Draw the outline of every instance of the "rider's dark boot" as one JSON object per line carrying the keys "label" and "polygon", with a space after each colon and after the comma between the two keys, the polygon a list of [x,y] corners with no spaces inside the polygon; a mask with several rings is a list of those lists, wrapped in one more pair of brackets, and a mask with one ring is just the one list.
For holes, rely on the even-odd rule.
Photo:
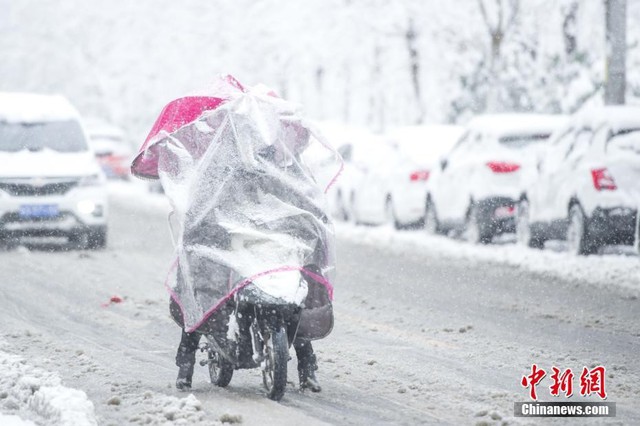
{"label": "rider's dark boot", "polygon": [[176,382],[176,388],[179,390],[190,390],[192,383],[192,379],[194,368],[195,361],[194,364],[185,364],[179,365],[179,371],[178,376]]}
{"label": "rider's dark boot", "polygon": [[192,383],[192,379],[195,365],[196,351],[198,347],[200,336],[198,333],[187,333],[183,330],[180,344],[176,356],[176,365],[180,368],[176,382],[176,388],[180,390],[190,390]]}
{"label": "rider's dark boot", "polygon": [[322,389],[316,377],[315,372],[318,368],[315,354],[313,353],[313,349],[309,341],[303,342],[294,342],[294,346],[296,350],[296,354],[298,359],[298,371],[301,390],[308,389],[314,392],[320,392]]}

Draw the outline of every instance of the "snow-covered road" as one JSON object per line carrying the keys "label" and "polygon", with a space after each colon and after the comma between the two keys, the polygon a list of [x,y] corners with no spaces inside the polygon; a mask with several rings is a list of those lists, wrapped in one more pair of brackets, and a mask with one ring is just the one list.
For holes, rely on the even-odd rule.
{"label": "snow-covered road", "polygon": [[[167,204],[160,198],[150,199],[132,190],[112,189],[111,237],[108,250],[97,252],[30,250],[1,251],[0,374],[14,379],[0,381],[0,420],[16,421],[14,416],[39,424],[76,424],[49,399],[35,396],[39,389],[64,385],[60,395],[74,395],[76,412],[101,425],[142,424],[212,424],[241,421],[245,424],[503,424],[538,423],[513,417],[513,403],[528,400],[528,392],[519,383],[534,363],[548,370],[553,366],[578,372],[585,366],[606,366],[608,401],[617,403],[617,423],[640,424],[640,314],[637,257],[623,256],[571,260],[565,253],[521,251],[509,246],[473,248],[458,242],[389,230],[338,226],[339,275],[336,286],[336,325],[332,336],[316,343],[323,392],[317,395],[296,391],[295,358],[290,362],[290,388],[280,404],[265,399],[259,371],[238,371],[228,389],[211,388],[205,368],[197,368],[192,393],[180,393],[173,388],[176,370],[172,362],[180,331],[168,316],[167,297],[162,284],[173,253],[166,223]],[[537,388],[542,400],[551,400],[547,382]],[[18,380],[26,375],[31,376],[31,395]],[[122,302],[103,305],[114,296],[122,297]]]}

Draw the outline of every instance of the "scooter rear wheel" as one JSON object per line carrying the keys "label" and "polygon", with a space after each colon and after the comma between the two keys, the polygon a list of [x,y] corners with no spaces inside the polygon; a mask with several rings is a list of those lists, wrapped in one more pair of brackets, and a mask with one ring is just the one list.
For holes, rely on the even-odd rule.
{"label": "scooter rear wheel", "polygon": [[288,350],[288,340],[285,328],[281,326],[279,329],[271,332],[269,337],[265,339],[265,357],[263,367],[263,382],[270,399],[276,401],[280,401],[284,395],[287,381],[287,365],[289,357]]}
{"label": "scooter rear wheel", "polygon": [[214,385],[220,387],[226,387],[230,382],[233,376],[234,368],[233,364],[216,352],[209,351],[209,371],[211,382]]}

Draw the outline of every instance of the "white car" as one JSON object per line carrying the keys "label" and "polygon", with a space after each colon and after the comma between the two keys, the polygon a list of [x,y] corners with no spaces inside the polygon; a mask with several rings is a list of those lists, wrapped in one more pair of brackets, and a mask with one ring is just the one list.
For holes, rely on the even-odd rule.
{"label": "white car", "polygon": [[638,231],[638,207],[640,203],[640,107],[608,106],[593,109],[574,115],[566,126],[554,134],[545,155],[538,165],[538,175],[536,181],[523,193],[518,206],[517,234],[519,243],[534,247],[542,247],[545,241],[551,239],[568,239],[569,250],[577,254],[588,254],[597,252],[600,247],[606,244],[635,244]]}
{"label": "white car", "polygon": [[[393,151],[388,145],[384,144],[379,136],[361,127],[326,122],[318,124],[320,129],[325,137],[337,150],[345,163],[342,172],[334,185],[327,194],[332,211],[338,219],[352,221],[358,223],[362,222],[375,223],[379,220],[384,222],[385,218],[372,217],[367,206],[371,197],[377,198],[376,189],[381,183],[375,182],[377,178],[375,171],[381,167]],[[376,187],[371,188],[367,186],[372,184]]]}
{"label": "white car", "polygon": [[375,136],[371,136],[362,143],[343,145],[337,149],[345,161],[344,170],[336,192],[336,199],[344,218],[358,224],[380,225],[391,221],[391,217],[385,207],[387,198],[390,173],[387,163],[397,155],[394,149]]}
{"label": "white car", "polygon": [[386,137],[388,142],[397,150],[397,155],[389,159],[386,165],[391,170],[386,174],[389,178],[386,185],[380,189],[388,189],[384,199],[385,205],[379,206],[386,209],[388,218],[399,228],[423,224],[427,205],[427,183],[434,170],[440,167],[440,161],[443,155],[450,151],[462,134],[464,129],[460,126],[446,125],[423,125],[398,128],[388,133]]}
{"label": "white car", "polygon": [[466,132],[442,162],[440,170],[428,182],[428,198],[425,228],[431,232],[463,231],[469,241],[487,243],[497,234],[515,231],[515,207],[520,195],[534,174],[537,159],[551,133],[566,122],[566,117],[561,116],[530,114],[493,114],[476,117],[466,127]]}
{"label": "white car", "polygon": [[124,132],[120,128],[101,120],[93,118],[83,121],[89,138],[89,144],[105,174],[110,179],[117,179],[128,180],[130,176],[130,165],[133,158],[133,149],[125,140]]}
{"label": "white car", "polygon": [[105,178],[90,149],[78,113],[64,97],[56,96],[16,93],[0,93],[0,242],[11,245],[24,236],[42,237],[65,236],[72,242],[84,248],[101,248],[106,246],[108,205]]}

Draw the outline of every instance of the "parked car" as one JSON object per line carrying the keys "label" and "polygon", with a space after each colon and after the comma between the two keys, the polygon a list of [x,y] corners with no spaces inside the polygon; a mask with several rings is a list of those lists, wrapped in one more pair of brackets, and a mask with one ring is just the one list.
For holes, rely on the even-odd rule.
{"label": "parked car", "polygon": [[[368,204],[378,199],[377,189],[381,184],[377,172],[393,152],[392,148],[385,144],[379,136],[361,127],[326,122],[319,124],[319,128],[327,139],[338,151],[344,162],[344,167],[339,178],[327,194],[333,214],[339,219],[359,223],[380,223],[385,221],[385,217],[377,217],[376,213],[384,215],[384,212],[375,212],[371,214]],[[384,205],[381,201],[378,205]]]}
{"label": "parked car", "polygon": [[638,230],[638,207],[640,203],[640,107],[608,106],[590,110],[573,116],[567,125],[554,134],[545,155],[539,163],[537,180],[521,195],[518,206],[517,235],[520,243],[534,247],[542,247],[545,241],[551,239],[567,239],[570,252],[578,254],[589,254],[597,252],[600,247],[606,244],[634,244]]}
{"label": "parked car", "polygon": [[468,241],[489,243],[495,235],[515,231],[515,207],[520,195],[535,172],[536,160],[549,136],[566,121],[566,117],[534,114],[494,114],[476,117],[469,123],[464,134],[442,161],[440,169],[428,182],[428,197],[425,228],[431,232],[448,232],[452,230],[464,233]]}
{"label": "parked car", "polygon": [[87,131],[89,139],[89,143],[105,175],[110,179],[121,179],[126,180],[130,178],[130,165],[133,155],[132,147],[126,142],[124,132],[119,128],[102,120],[94,119],[85,120],[85,127]]}
{"label": "parked car", "polygon": [[387,212],[386,216],[399,228],[424,224],[427,200],[427,183],[433,171],[439,167],[442,156],[450,150],[463,133],[463,128],[459,126],[445,125],[424,125],[420,126],[409,126],[395,129],[387,134],[386,139],[396,150],[397,154],[385,163],[391,170],[387,174],[389,178],[386,186],[379,188],[382,190],[386,188],[383,207]]}
{"label": "parked car", "polygon": [[77,112],[65,98],[56,96],[16,93],[0,93],[0,242],[11,244],[23,236],[66,236],[72,242],[86,248],[104,248],[107,241],[107,220],[108,208],[105,178],[90,149]]}
{"label": "parked car", "polygon": [[[345,160],[345,175],[343,185],[349,185],[349,192],[342,191],[343,201],[350,219],[355,223],[373,225],[379,225],[393,223],[394,217],[388,199],[393,170],[389,165],[396,161],[397,151],[378,137],[373,137],[364,143],[345,146],[338,150]],[[343,198],[348,194],[348,202]]]}

